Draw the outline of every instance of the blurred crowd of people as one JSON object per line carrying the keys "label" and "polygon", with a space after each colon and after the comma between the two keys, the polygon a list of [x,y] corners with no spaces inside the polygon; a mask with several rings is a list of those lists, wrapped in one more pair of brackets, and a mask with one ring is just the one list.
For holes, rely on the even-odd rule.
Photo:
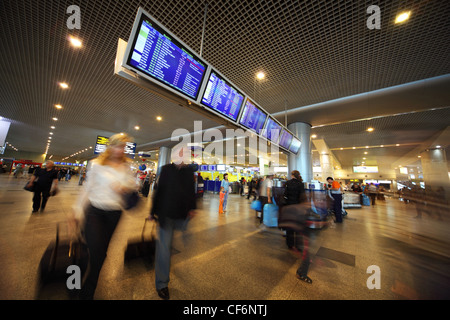
{"label": "blurred crowd of people", "polygon": [[436,188],[429,186],[422,188],[416,185],[411,188],[405,187],[400,190],[400,196],[405,204],[410,204],[415,205],[417,213],[416,218],[422,218],[424,213],[431,217],[435,217],[441,220],[443,215],[448,211],[449,205],[446,195],[445,189],[441,186]]}

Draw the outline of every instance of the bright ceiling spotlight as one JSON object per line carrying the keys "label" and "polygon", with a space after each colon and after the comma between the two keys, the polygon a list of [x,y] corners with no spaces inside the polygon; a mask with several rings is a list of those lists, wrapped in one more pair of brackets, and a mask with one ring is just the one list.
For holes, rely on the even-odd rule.
{"label": "bright ceiling spotlight", "polygon": [[405,11],[400,13],[396,16],[395,23],[396,24],[402,23],[406,21],[410,18],[411,12],[412,11]]}
{"label": "bright ceiling spotlight", "polygon": [[71,36],[69,36],[69,40],[72,46],[76,48],[80,48],[82,47],[82,43],[81,40],[75,37]]}
{"label": "bright ceiling spotlight", "polygon": [[260,80],[264,79],[265,78],[265,74],[263,72],[259,72],[256,74],[256,78]]}
{"label": "bright ceiling spotlight", "polygon": [[54,108],[61,109],[62,109],[62,106],[59,104],[58,104],[54,106],[56,107]]}
{"label": "bright ceiling spotlight", "polygon": [[370,127],[366,130],[369,132],[373,132],[374,130],[374,128]]}
{"label": "bright ceiling spotlight", "polygon": [[318,137],[317,136],[316,134],[312,134],[314,135],[310,135],[312,136],[310,137],[314,139]]}
{"label": "bright ceiling spotlight", "polygon": [[140,126],[135,126],[134,129],[136,130],[140,130]]}
{"label": "bright ceiling spotlight", "polygon": [[63,82],[59,82],[59,86],[63,89],[67,89],[69,87],[67,83]]}
{"label": "bright ceiling spotlight", "polygon": [[54,121],[58,121],[58,118],[54,117],[51,119]]}
{"label": "bright ceiling spotlight", "polygon": [[162,119],[162,117],[161,116],[157,116],[156,119],[156,120],[161,121]]}

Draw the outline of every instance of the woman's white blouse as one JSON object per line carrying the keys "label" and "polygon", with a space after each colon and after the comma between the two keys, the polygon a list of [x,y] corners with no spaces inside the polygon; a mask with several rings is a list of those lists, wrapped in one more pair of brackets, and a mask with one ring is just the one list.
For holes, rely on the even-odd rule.
{"label": "woman's white blouse", "polygon": [[130,189],[136,189],[136,183],[129,165],[124,164],[117,168],[106,165],[101,165],[94,161],[93,161],[86,175],[86,181],[84,185],[84,189],[77,202],[75,203],[74,208],[77,216],[83,214],[85,207],[89,202],[96,208],[107,211],[121,210],[123,203],[123,197],[115,191],[119,187]]}

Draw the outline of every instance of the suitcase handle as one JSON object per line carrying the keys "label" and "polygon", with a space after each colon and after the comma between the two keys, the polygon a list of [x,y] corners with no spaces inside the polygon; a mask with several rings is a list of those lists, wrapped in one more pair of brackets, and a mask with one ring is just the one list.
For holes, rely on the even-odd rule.
{"label": "suitcase handle", "polygon": [[[58,252],[59,243],[60,237],[59,238],[60,230],[60,224],[62,223],[57,223],[56,226],[56,235],[55,246],[50,259],[50,268],[53,272],[55,270],[56,266],[56,259]],[[70,240],[69,253],[68,252],[70,258],[71,257],[73,252],[74,252],[73,245],[73,239]],[[78,241],[82,242],[81,241],[81,238],[79,234],[78,236]]]}
{"label": "suitcase handle", "polygon": [[[151,220],[149,218],[145,218],[145,220],[141,235],[141,238],[144,243],[144,236],[147,223],[148,222]],[[151,229],[152,238],[156,238],[153,236],[156,224],[157,223],[153,223],[152,230]]]}

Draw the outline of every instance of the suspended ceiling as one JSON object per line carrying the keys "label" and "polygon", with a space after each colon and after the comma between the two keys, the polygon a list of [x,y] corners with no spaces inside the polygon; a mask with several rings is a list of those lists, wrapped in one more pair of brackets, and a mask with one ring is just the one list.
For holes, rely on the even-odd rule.
{"label": "suspended ceiling", "polygon": [[[203,121],[203,128],[216,127],[217,123],[167,101],[113,76],[113,70],[118,38],[128,39],[138,7],[144,8],[190,47],[199,52],[201,44],[205,1],[148,1],[2,0],[0,4],[0,115],[12,122],[7,140],[20,150],[44,153],[51,125],[56,125],[49,154],[67,156],[94,144],[96,136],[125,131],[131,133],[139,146],[168,138],[176,128],[185,128],[192,132],[194,119]],[[419,1],[374,1],[381,8],[381,30],[370,30],[366,27],[368,2],[362,1],[208,1],[202,57],[272,114],[278,114],[291,109],[300,110],[306,106],[449,74],[450,59],[450,1]],[[443,130],[448,124],[448,109],[438,113],[430,112],[425,119],[399,116],[388,118],[390,126],[379,125],[373,135],[360,137],[357,132],[365,132],[362,122],[351,122],[340,127],[328,126],[317,130],[332,147],[360,143],[374,145],[382,141],[401,139],[419,141],[424,130]],[[72,4],[81,8],[81,30],[69,30],[65,24],[69,16],[65,11]],[[397,13],[406,9],[412,12],[410,21],[396,26],[393,21]],[[67,40],[68,35],[78,36],[83,42],[82,49],[73,49]],[[332,119],[334,113],[341,123],[347,119],[337,110],[327,115]],[[254,74],[262,70],[267,75],[263,81],[257,81]],[[439,108],[450,106],[446,97],[439,97]],[[67,82],[71,88],[62,91],[57,84],[60,80]],[[420,109],[427,110],[427,104],[436,105],[426,99]],[[320,127],[320,117],[308,120]],[[404,102],[402,110],[409,109],[409,102]],[[56,110],[54,104],[61,104],[64,109]],[[423,119],[428,129],[420,127]],[[335,134],[335,130],[352,134]],[[141,126],[139,131],[134,130],[135,125]],[[397,101],[401,105],[404,100],[400,97]],[[158,114],[164,121],[155,120]]]}

